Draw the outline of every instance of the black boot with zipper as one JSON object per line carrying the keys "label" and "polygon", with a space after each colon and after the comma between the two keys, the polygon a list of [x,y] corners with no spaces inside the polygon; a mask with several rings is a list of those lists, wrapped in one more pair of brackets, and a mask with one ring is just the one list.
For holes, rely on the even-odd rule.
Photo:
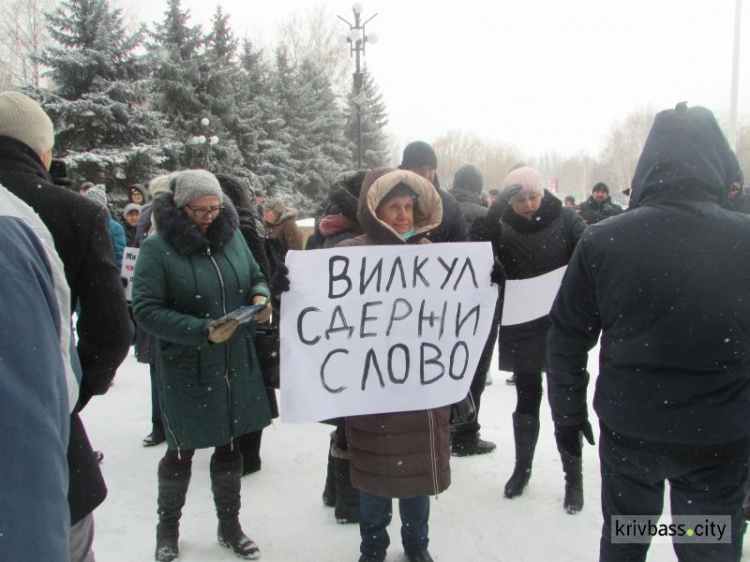
{"label": "black boot with zipper", "polygon": [[166,466],[163,458],[158,465],[158,515],[159,521],[157,525],[155,558],[156,562],[171,562],[178,558],[179,523],[191,476],[191,464],[176,469]]}
{"label": "black boot with zipper", "polygon": [[245,559],[256,559],[260,557],[260,551],[257,545],[243,532],[239,520],[239,514],[241,503],[241,496],[242,456],[232,460],[218,460],[214,454],[211,459],[210,465],[211,485],[219,521],[217,535],[219,544],[231,549],[239,557]]}

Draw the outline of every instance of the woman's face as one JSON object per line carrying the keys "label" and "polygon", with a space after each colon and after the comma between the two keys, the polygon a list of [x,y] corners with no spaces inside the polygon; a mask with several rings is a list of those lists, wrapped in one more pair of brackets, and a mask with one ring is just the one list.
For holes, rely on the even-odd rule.
{"label": "woman's face", "polygon": [[264,207],[264,221],[270,224],[275,224],[279,218],[279,214],[272,210],[268,207]]}
{"label": "woman's face", "polygon": [[408,232],[412,229],[414,222],[414,216],[413,201],[412,197],[403,195],[393,197],[377,209],[376,214],[378,218],[387,224],[399,234],[404,234]]}
{"label": "woman's face", "polygon": [[211,225],[214,219],[218,216],[222,209],[218,197],[211,195],[207,195],[195,199],[184,207],[185,214],[197,225],[201,232],[205,233]]}
{"label": "woman's face", "polygon": [[143,202],[143,196],[139,189],[133,188],[130,191],[130,196],[131,202],[138,204],[142,204]]}
{"label": "woman's face", "polygon": [[510,203],[512,208],[515,213],[530,221],[538,210],[541,204],[542,194],[524,189],[510,199]]}

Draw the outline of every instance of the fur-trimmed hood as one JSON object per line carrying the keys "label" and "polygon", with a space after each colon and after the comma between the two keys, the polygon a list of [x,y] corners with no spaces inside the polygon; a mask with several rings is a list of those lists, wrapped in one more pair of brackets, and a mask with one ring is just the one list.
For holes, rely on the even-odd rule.
{"label": "fur-trimmed hood", "polygon": [[441,197],[431,183],[414,173],[406,170],[385,168],[377,168],[370,171],[364,179],[358,205],[358,216],[360,225],[370,240],[377,244],[401,244],[406,243],[393,229],[377,217],[376,210],[383,199],[398,183],[404,183],[417,194],[414,216],[415,239],[434,229],[441,223],[443,215],[443,207]]}
{"label": "fur-trimmed hood", "polygon": [[208,248],[213,252],[220,252],[231,240],[238,228],[239,222],[238,215],[229,198],[225,197],[222,204],[224,208],[214,220],[207,232],[203,234],[200,230],[181,209],[178,209],[175,205],[172,193],[168,193],[163,196],[155,198],[152,204],[154,217],[158,227],[158,232],[162,238],[182,254],[203,253]]}

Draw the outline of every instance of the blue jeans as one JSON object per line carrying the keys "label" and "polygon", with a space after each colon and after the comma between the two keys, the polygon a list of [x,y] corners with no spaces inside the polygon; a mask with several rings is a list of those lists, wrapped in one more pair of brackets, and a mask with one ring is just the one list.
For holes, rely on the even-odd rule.
{"label": "blue jeans", "polygon": [[[360,553],[384,560],[390,540],[387,530],[392,518],[392,499],[374,495],[360,490],[360,528],[361,540]],[[428,525],[430,506],[429,496],[417,496],[408,498],[399,499],[399,511],[402,523],[401,530],[402,544],[405,551],[410,553],[424,551],[428,546]]]}
{"label": "blue jeans", "polygon": [[744,515],[742,507],[747,477],[748,441],[701,447],[687,445],[646,443],[637,448],[631,443],[623,443],[602,428],[599,448],[602,480],[601,497],[603,520],[599,562],[645,562],[650,544],[612,544],[611,515],[662,515],[665,480],[670,482],[670,502],[672,515],[731,515],[731,544],[696,544],[672,543],[679,562],[738,562],[741,556]]}

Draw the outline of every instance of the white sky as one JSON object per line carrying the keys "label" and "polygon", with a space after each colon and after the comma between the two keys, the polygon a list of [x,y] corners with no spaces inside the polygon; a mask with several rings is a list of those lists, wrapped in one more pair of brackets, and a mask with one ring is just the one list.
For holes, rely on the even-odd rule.
{"label": "white sky", "polygon": [[[724,121],[729,112],[734,25],[735,0],[396,0],[363,0],[363,21],[378,13],[366,29],[378,36],[377,44],[368,45],[365,62],[384,94],[390,116],[390,129],[401,143],[417,139],[430,141],[452,129],[461,129],[487,139],[516,145],[529,156],[551,150],[569,155],[580,150],[595,154],[600,150],[611,126],[632,111],[646,106],[661,110],[683,100],[712,109]],[[247,35],[256,45],[272,44],[276,26],[291,15],[323,3],[344,32],[347,26],[334,18],[337,14],[353,22],[351,2],[310,0],[226,0],[221,2],[238,37]],[[743,37],[740,60],[739,116],[746,124],[750,115],[750,5],[744,2],[742,17]],[[162,19],[166,3],[149,0],[130,0],[126,11],[149,23]],[[190,9],[193,23],[209,26],[216,2],[183,0],[183,8]]]}

